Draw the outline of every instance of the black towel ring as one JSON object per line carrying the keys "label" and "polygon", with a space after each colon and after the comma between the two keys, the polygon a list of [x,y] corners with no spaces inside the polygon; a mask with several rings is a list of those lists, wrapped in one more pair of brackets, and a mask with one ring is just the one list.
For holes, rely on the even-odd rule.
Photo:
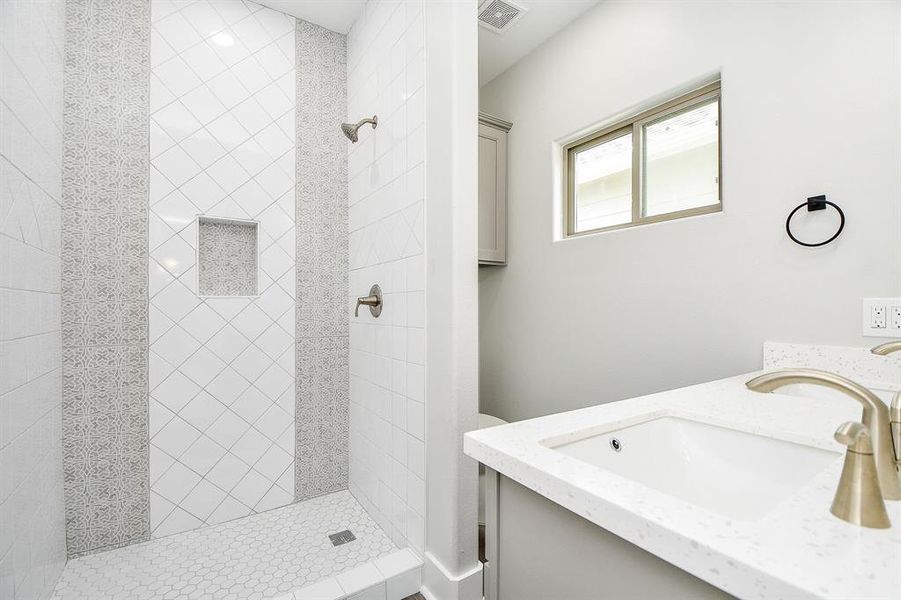
{"label": "black towel ring", "polygon": [[[792,241],[802,246],[809,247],[818,247],[826,245],[835,240],[842,232],[845,225],[845,216],[840,207],[831,201],[827,201],[825,195],[821,195],[808,198],[806,202],[799,205],[791,211],[786,221],[785,227],[788,235]],[[791,230],[791,218],[801,209],[806,207],[809,212],[817,211],[826,209],[827,205],[833,207],[838,213],[840,217],[840,223],[838,229],[831,237],[824,241],[817,243],[810,243],[801,241],[794,236]]]}

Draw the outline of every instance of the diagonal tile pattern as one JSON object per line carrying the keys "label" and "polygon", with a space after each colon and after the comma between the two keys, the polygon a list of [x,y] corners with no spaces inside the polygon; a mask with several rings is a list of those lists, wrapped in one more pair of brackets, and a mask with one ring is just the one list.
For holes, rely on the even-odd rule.
{"label": "diagonal tile pattern", "polygon": [[[150,193],[150,492],[152,537],[159,537],[289,504],[294,499],[294,353],[295,241],[294,210],[295,158],[295,18],[242,0],[198,0],[191,2],[152,0],[150,115],[151,188]],[[198,295],[198,215],[258,221],[258,296],[204,297]]]}

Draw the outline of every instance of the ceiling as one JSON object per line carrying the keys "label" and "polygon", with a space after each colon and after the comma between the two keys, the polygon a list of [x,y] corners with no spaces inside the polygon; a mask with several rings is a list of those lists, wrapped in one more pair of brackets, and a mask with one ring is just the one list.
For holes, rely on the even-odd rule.
{"label": "ceiling", "polygon": [[[597,4],[598,0],[512,0],[527,9],[526,14],[501,35],[478,27],[479,61],[479,86],[486,84],[510,67],[587,10]],[[365,0],[254,0],[261,4],[340,33],[346,34],[359,14]]]}
{"label": "ceiling", "polygon": [[357,17],[365,0],[255,0],[257,3],[340,33],[346,34]]}
{"label": "ceiling", "polygon": [[502,73],[580,15],[597,4],[599,0],[511,0],[527,9],[526,14],[502,34],[497,34],[479,26],[479,86],[484,85]]}

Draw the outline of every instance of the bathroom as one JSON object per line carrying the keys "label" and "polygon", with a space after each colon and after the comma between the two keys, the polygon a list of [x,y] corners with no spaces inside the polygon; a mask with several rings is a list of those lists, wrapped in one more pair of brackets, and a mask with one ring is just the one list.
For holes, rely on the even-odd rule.
{"label": "bathroom", "polygon": [[188,599],[331,600],[592,600],[602,598],[901,598],[901,351],[901,181],[901,3],[897,0],[666,2],[633,0],[0,0],[0,600]]}

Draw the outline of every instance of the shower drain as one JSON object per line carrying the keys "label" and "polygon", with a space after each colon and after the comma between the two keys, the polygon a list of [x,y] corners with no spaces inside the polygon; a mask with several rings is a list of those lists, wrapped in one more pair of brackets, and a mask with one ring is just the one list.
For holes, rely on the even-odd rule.
{"label": "shower drain", "polygon": [[353,533],[349,530],[345,530],[340,532],[335,533],[328,536],[333,545],[334,546],[338,546],[355,540],[356,539]]}

